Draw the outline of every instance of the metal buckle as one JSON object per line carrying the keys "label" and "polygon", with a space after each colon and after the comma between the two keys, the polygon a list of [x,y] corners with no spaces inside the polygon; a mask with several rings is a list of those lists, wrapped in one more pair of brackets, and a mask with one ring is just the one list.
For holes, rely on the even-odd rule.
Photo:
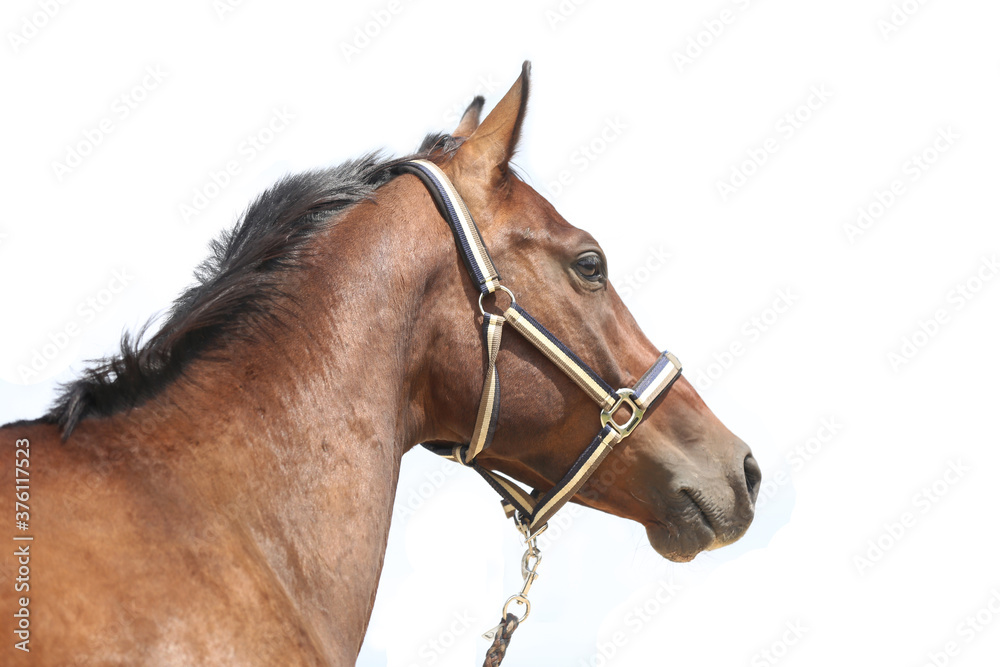
{"label": "metal buckle", "polygon": [[[645,410],[639,407],[633,398],[635,394],[633,390],[629,388],[623,388],[617,390],[618,399],[610,409],[602,409],[601,416],[601,420],[602,426],[609,425],[622,437],[629,436],[641,420],[644,414]],[[631,416],[627,422],[623,425],[617,423],[613,418],[613,414],[625,404],[628,404],[632,412]]]}
{"label": "metal buckle", "polygon": [[[506,293],[511,299],[511,306],[516,305],[516,300],[515,296],[512,291],[503,285],[497,285],[497,289],[502,291]],[[483,302],[483,299],[486,294],[481,292],[479,296],[479,308],[481,312],[481,315],[485,316],[485,310]],[[493,293],[495,294],[495,290]]]}

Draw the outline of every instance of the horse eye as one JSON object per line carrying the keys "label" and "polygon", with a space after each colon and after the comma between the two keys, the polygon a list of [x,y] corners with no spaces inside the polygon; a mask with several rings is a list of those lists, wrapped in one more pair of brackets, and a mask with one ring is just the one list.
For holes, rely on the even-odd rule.
{"label": "horse eye", "polygon": [[595,282],[604,279],[603,263],[601,257],[595,254],[587,254],[577,260],[575,267],[576,271],[585,279]]}

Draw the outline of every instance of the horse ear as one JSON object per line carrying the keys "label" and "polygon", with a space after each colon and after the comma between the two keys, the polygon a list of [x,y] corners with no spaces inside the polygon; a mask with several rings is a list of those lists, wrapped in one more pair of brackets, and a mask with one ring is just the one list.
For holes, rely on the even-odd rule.
{"label": "horse ear", "polygon": [[480,116],[485,100],[483,96],[478,95],[466,109],[457,127],[452,133],[452,137],[463,138],[467,138],[477,129],[480,123]]}
{"label": "horse ear", "polygon": [[480,181],[491,187],[507,177],[507,166],[517,146],[529,94],[530,62],[524,61],[520,76],[496,106],[460,147],[455,156],[455,161],[462,174]]}

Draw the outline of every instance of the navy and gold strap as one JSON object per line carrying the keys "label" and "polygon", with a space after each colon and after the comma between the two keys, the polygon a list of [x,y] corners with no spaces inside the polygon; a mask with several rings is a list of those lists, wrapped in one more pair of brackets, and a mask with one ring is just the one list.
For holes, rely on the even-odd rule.
{"label": "navy and gold strap", "polygon": [[621,437],[615,430],[605,425],[571,468],[555,486],[539,499],[530,516],[529,529],[533,532],[542,526],[564,505],[569,502],[593,474],[619,441]]}
{"label": "navy and gold strap", "polygon": [[515,329],[555,364],[603,408],[610,408],[617,399],[613,388],[602,379],[550,332],[515,302],[505,311],[504,316]]}
{"label": "navy and gold strap", "polygon": [[481,293],[486,294],[494,292],[500,286],[500,278],[482,239],[480,232],[464,202],[451,182],[441,169],[429,161],[420,159],[401,163],[397,169],[416,175],[427,187],[443,216],[451,227],[466,267]]}
{"label": "navy and gold strap", "polygon": [[682,369],[680,362],[672,353],[665,350],[632,388],[636,404],[643,410],[648,409],[658,396],[666,392],[679,377]]}
{"label": "navy and gold strap", "polygon": [[504,318],[487,312],[483,316],[482,334],[487,354],[487,366],[477,419],[470,442],[461,462],[467,465],[473,461],[478,454],[492,442],[499,414],[500,386],[496,363],[500,347]]}

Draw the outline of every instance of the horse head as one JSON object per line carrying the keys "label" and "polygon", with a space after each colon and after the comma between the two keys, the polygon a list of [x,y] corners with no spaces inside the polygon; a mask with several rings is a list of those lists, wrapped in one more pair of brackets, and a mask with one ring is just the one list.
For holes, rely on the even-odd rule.
{"label": "horse head", "polygon": [[[529,93],[529,69],[526,62],[518,81],[480,124],[481,99],[474,100],[455,131],[431,156],[464,200],[504,281],[521,305],[613,387],[631,387],[660,354],[643,333],[608,279],[607,261],[600,245],[591,235],[567,222],[545,198],[518,177],[509,164],[519,141]],[[747,445],[722,424],[683,375],[649,409],[641,425],[614,449],[573,500],[643,524],[653,549],[670,560],[688,561],[701,551],[727,545],[742,536],[751,522],[762,474]],[[479,465],[540,489],[550,489],[573,465],[600,425],[594,402],[535,347],[516,334],[505,334],[497,360],[502,398],[493,442],[476,459]],[[430,364],[431,441],[467,443],[474,427],[483,375],[483,346],[476,335],[479,294],[455,255],[438,277]],[[486,301],[488,310],[501,313],[509,297],[500,293]]]}

